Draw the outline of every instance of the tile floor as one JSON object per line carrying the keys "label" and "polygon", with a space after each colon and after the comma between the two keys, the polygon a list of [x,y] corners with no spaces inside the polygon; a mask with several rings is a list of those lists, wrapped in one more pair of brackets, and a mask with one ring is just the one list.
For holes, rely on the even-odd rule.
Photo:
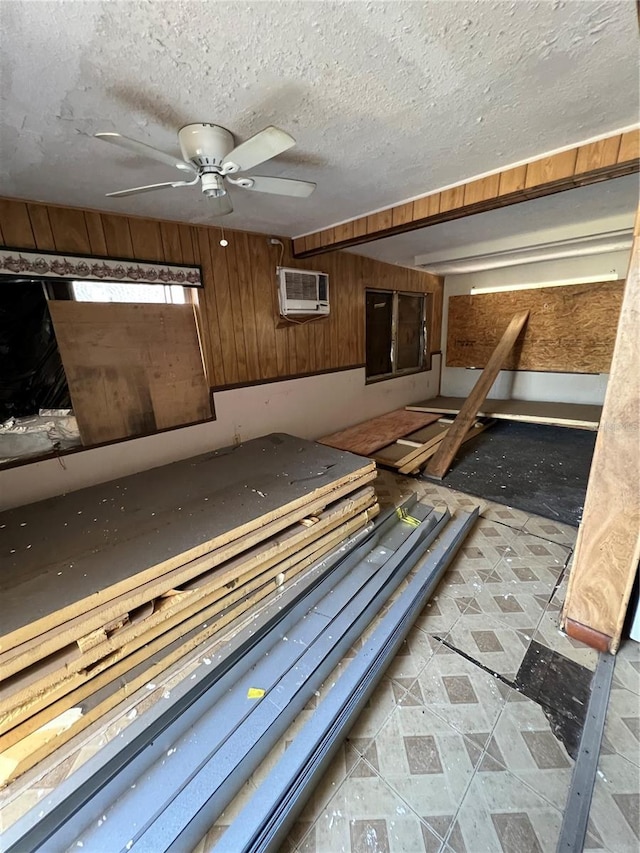
{"label": "tile floor", "polygon": [[[480,505],[481,517],[320,783],[284,844],[283,853],[464,853],[534,853],[555,851],[574,762],[539,705],[510,686],[533,640],[593,671],[598,655],[559,632],[558,621],[576,532],[573,528],[427,483],[380,472],[377,486],[381,503],[396,503],[412,490],[433,506],[468,509]],[[640,645],[628,641],[618,653],[585,850],[636,853],[639,847],[640,733]],[[104,726],[92,732],[63,757],[53,757],[37,774],[33,771],[4,794],[3,820],[13,821],[98,748],[125,727],[132,714],[127,705]],[[359,640],[193,853],[208,853],[251,796],[363,643]],[[169,690],[171,683],[161,685],[143,701],[147,706]],[[171,676],[175,682],[192,671],[194,664]]]}

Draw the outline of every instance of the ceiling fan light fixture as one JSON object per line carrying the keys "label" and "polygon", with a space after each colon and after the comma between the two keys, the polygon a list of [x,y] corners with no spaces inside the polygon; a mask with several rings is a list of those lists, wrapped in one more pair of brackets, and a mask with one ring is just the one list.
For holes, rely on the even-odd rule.
{"label": "ceiling fan light fixture", "polygon": [[226,195],[226,190],[224,186],[223,178],[218,173],[206,173],[201,176],[202,188],[202,192],[208,197],[218,198]]}

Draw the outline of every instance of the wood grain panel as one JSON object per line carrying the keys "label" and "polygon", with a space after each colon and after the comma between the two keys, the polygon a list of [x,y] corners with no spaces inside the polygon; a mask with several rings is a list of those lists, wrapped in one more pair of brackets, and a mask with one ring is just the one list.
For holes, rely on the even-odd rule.
{"label": "wood grain panel", "polygon": [[57,207],[52,206],[49,210],[49,218],[57,252],[63,252],[88,254],[92,251],[83,211],[77,209]]}
{"label": "wood grain panel", "polygon": [[101,216],[107,253],[110,256],[122,258],[134,258],[129,224],[129,219],[125,217],[107,214],[102,214]]}
{"label": "wood grain panel", "polygon": [[[82,246],[75,251],[109,257],[200,264],[203,271],[203,289],[193,296],[208,377],[216,388],[360,365],[365,361],[365,288],[376,287],[433,294],[434,309],[430,318],[430,346],[439,349],[442,280],[425,272],[386,264],[350,253],[329,252],[317,264],[293,257],[290,240],[283,239],[284,251],[268,245],[264,235],[224,230],[230,246],[220,247],[221,229],[214,226],[199,226],[118,215],[9,200],[0,200],[0,232],[5,242],[17,248],[51,250],[53,244]],[[279,314],[275,269],[278,263],[295,268],[325,271],[330,277],[331,312],[329,317],[303,325],[283,321]],[[345,223],[343,233],[360,233],[356,223]],[[439,207],[438,195],[430,204]]]}
{"label": "wood grain panel", "polygon": [[154,220],[147,220],[139,218],[131,218],[129,223],[133,252],[135,257],[142,258],[154,261],[165,261],[162,237],[160,227],[160,223]]}
{"label": "wood grain panel", "polygon": [[452,367],[484,367],[498,341],[499,328],[505,328],[512,314],[520,310],[530,310],[530,317],[519,347],[505,363],[504,369],[511,369],[585,373],[609,373],[617,325],[625,282],[615,281],[499,293],[450,297],[447,342],[446,365]]}
{"label": "wood grain panel", "polygon": [[618,647],[633,585],[637,575],[640,552],[640,446],[638,439],[638,414],[640,410],[640,229],[640,212],[636,219],[635,235],[609,379],[588,483],[583,514],[578,534],[563,615],[567,633],[586,642],[599,641],[594,631],[607,638],[609,651],[615,653]]}
{"label": "wood grain panel", "polygon": [[85,220],[89,241],[91,254],[102,256],[106,256],[108,252],[105,237],[101,214],[90,211],[85,211]]}
{"label": "wood grain panel", "polygon": [[47,208],[45,206],[36,204],[27,204],[28,213],[36,245],[40,251],[55,251],[56,247],[50,222]]}
{"label": "wood grain panel", "polygon": [[90,445],[204,420],[211,417],[208,388],[204,373],[193,308],[189,305],[105,304],[54,301],[49,304],[56,335],[83,444]]}
{"label": "wood grain panel", "polygon": [[32,228],[27,206],[24,202],[4,199],[0,199],[0,227],[2,231],[5,245],[12,247],[28,249],[37,247]]}
{"label": "wood grain panel", "polygon": [[379,212],[359,217],[333,229],[333,242],[327,242],[327,232],[317,232],[293,239],[295,257],[302,258],[340,248],[344,248],[513,204],[522,203],[527,200],[640,171],[639,131],[631,131],[623,134],[614,134],[599,141],[538,158],[515,167],[510,167],[481,178],[473,178],[458,186],[420,197],[410,202],[402,202]]}

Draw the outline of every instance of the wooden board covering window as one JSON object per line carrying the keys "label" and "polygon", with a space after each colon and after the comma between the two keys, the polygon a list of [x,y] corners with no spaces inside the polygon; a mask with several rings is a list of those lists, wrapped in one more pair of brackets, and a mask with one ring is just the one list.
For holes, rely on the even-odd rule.
{"label": "wooden board covering window", "polygon": [[83,444],[90,445],[205,420],[211,417],[209,394],[198,337],[193,307],[189,305],[91,303],[49,302],[57,339]]}
{"label": "wooden board covering window", "polygon": [[625,281],[613,281],[477,295],[452,296],[449,300],[446,364],[450,367],[481,368],[485,366],[510,318],[518,311],[530,310],[529,320],[517,346],[506,361],[502,369],[586,373],[609,373]]}

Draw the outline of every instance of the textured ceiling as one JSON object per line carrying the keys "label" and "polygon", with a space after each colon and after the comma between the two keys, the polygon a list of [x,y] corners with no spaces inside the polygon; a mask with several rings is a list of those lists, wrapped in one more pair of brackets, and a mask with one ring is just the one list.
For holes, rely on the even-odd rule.
{"label": "textured ceiling", "polygon": [[114,130],[177,153],[176,130],[186,122],[207,121],[224,125],[242,139],[273,122],[297,137],[297,147],[258,171],[318,181],[319,187],[309,201],[234,191],[235,213],[223,221],[230,226],[295,236],[513,162],[631,124],[638,120],[637,41],[636,11],[634,2],[526,2],[445,2],[221,2],[217,0],[123,1],[5,0],[0,1],[2,115],[0,133],[2,172],[0,194],[194,222],[210,222],[206,200],[195,187],[118,200],[103,198],[108,191],[175,178],[174,172],[91,139],[94,132]]}
{"label": "textured ceiling", "polygon": [[437,225],[358,246],[349,251],[392,263],[413,266],[417,255],[424,264],[507,250],[522,246],[614,231],[633,227],[635,214],[639,201],[639,178],[636,174],[583,187]]}

